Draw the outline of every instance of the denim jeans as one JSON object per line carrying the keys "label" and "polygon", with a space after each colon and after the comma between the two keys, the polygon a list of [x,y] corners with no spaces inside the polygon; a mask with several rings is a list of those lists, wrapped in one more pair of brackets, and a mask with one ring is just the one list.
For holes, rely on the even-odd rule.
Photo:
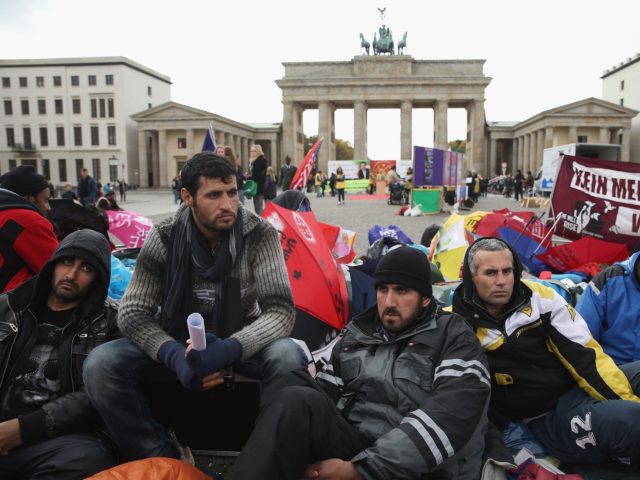
{"label": "denim jeans", "polygon": [[[127,339],[122,338],[102,345],[94,349],[84,363],[83,374],[86,392],[127,459],[135,459],[162,456],[178,458],[176,447],[171,443],[166,428],[153,417],[144,389],[145,385],[167,381],[176,380],[175,374],[160,363],[153,360],[145,353]],[[282,338],[273,342],[245,361],[239,361],[233,364],[234,372],[259,381],[264,385],[276,378],[290,371],[307,367],[307,359],[302,349],[289,338]]]}

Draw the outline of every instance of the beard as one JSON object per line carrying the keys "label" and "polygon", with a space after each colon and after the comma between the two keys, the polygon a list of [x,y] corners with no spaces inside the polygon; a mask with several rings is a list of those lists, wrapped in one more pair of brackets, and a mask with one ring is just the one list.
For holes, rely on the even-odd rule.
{"label": "beard", "polygon": [[237,217],[237,212],[233,212],[234,217],[233,221],[223,221],[216,218],[211,219],[205,216],[198,206],[194,198],[192,205],[192,213],[202,227],[210,231],[218,233],[224,233],[230,230],[234,227]]}

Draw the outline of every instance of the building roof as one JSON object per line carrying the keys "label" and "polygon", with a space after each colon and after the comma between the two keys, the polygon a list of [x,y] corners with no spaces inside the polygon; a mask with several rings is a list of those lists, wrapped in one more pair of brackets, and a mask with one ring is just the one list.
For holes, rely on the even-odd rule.
{"label": "building roof", "polygon": [[603,79],[629,66],[634,63],[640,61],[640,53],[636,53],[635,57],[630,57],[625,61],[621,62],[617,65],[610,68],[604,71],[602,76],[599,78]]}
{"label": "building roof", "polygon": [[170,84],[172,83],[169,77],[156,71],[122,56],[112,56],[108,57],[88,57],[66,58],[30,59],[0,59],[0,67],[18,67],[22,68],[33,67],[72,66],[109,65],[124,65],[143,73]]}

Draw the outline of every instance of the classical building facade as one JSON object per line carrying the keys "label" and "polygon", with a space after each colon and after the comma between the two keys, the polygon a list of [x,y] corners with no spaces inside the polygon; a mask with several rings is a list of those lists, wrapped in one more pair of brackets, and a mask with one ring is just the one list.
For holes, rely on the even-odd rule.
{"label": "classical building facade", "polygon": [[55,185],[75,184],[82,168],[87,167],[92,175],[104,183],[122,178],[130,184],[140,184],[138,161],[138,127],[130,115],[171,100],[171,81],[168,77],[124,57],[88,57],[78,58],[12,60],[0,60],[0,96],[2,100],[2,114],[0,118],[0,173],[21,164],[32,165]]}
{"label": "classical building facade", "polygon": [[209,124],[213,125],[216,145],[231,146],[244,171],[248,169],[249,151],[253,143],[259,143],[272,165],[279,164],[280,155],[279,150],[280,124],[243,124],[218,115],[174,102],[169,102],[136,114],[131,117],[137,124],[137,132],[141,186],[146,187],[167,187],[186,161],[201,150]]}
{"label": "classical building facade", "polygon": [[543,152],[544,148],[572,143],[601,143],[621,145],[621,161],[630,161],[630,139],[632,119],[638,112],[629,108],[595,98],[588,98],[583,100],[545,111],[521,122],[489,122],[487,126],[488,150],[488,160],[483,169],[477,171],[485,175],[500,174],[503,168],[508,172],[515,172],[518,168],[525,172],[530,171],[535,175],[542,164]]}
{"label": "classical building facade", "polygon": [[[629,58],[615,66],[605,70],[602,76],[602,98],[618,105],[628,107],[636,110],[640,110],[640,52],[633,57]],[[632,119],[630,146],[630,159],[635,162],[640,162],[640,115]]]}
{"label": "classical building facade", "polygon": [[400,159],[412,159],[412,108],[432,108],[434,112],[434,147],[447,149],[447,113],[449,108],[464,108],[467,112],[467,157],[474,169],[483,169],[485,153],[485,90],[491,80],[482,73],[485,60],[416,60],[407,55],[392,56],[357,56],[347,62],[308,62],[284,63],[285,75],[275,83],[281,88],[283,106],[282,143],[283,155],[290,155],[296,164],[303,159],[304,139],[303,113],[305,109],[319,109],[319,135],[326,140],[319,154],[320,169],[326,170],[328,159],[335,159],[335,137],[334,116],[336,109],[345,108],[354,110],[354,159],[367,159],[367,110],[377,108],[399,108],[401,113]]}

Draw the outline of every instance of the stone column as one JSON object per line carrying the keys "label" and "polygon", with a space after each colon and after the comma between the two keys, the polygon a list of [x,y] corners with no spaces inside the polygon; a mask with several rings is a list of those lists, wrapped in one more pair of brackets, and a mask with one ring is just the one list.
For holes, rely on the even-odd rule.
{"label": "stone column", "polygon": [[238,135],[233,135],[233,143],[231,146],[236,157],[239,157],[240,147],[240,136]]}
{"label": "stone column", "polygon": [[471,121],[470,137],[471,143],[471,152],[469,152],[469,145],[467,145],[467,150],[473,170],[482,175],[486,175],[485,142],[484,131],[485,133],[485,122],[484,99],[480,100],[473,100],[470,105],[469,114]]}
{"label": "stone column", "polygon": [[138,160],[139,164],[137,169],[139,174],[137,180],[135,175],[132,176],[134,181],[138,180],[140,184],[139,187],[148,187],[148,163],[147,140],[147,136],[145,130],[138,130],[138,144],[139,156]]}
{"label": "stone column", "polygon": [[546,132],[545,130],[538,130],[538,139],[536,157],[536,161],[534,166],[534,170],[532,172],[533,176],[535,177],[538,171],[542,164]]}
{"label": "stone column", "polygon": [[545,129],[544,142],[544,148],[554,147],[554,128],[552,127],[548,127]]}
{"label": "stone column", "polygon": [[608,128],[606,127],[601,127],[599,130],[599,143],[609,144],[610,140],[610,133]]}
{"label": "stone column", "polygon": [[491,175],[497,170],[500,171],[497,164],[497,142],[495,138],[491,138],[490,143],[490,164],[488,170],[488,174]]}
{"label": "stone column", "polygon": [[277,173],[279,171],[280,161],[277,154],[277,146],[275,141],[271,139],[270,144],[270,155],[269,160],[268,158],[270,164],[274,169]]}
{"label": "stone column", "polygon": [[303,159],[301,158],[296,158],[296,121],[293,102],[283,101],[283,116],[282,133],[283,155],[289,155],[292,159],[292,163],[296,165]]}
{"label": "stone column", "polygon": [[[318,156],[318,168],[324,172],[327,172],[328,160],[335,158],[335,140],[333,120],[333,106],[330,102],[324,101],[319,103],[319,133],[320,137],[324,137],[324,141]],[[332,144],[333,146],[333,157],[332,154]]]}
{"label": "stone column", "polygon": [[409,160],[413,158],[412,155],[412,103],[409,101],[402,101],[401,106],[401,146],[400,159],[405,160]]}
{"label": "stone column", "polygon": [[166,187],[169,185],[168,178],[167,152],[166,137],[166,130],[162,128],[159,132],[158,151],[159,157],[159,161],[158,170],[154,176],[154,184],[160,187]]}
{"label": "stone column", "polygon": [[566,143],[576,143],[577,141],[577,127],[575,126],[570,126],[568,132],[568,142]]}
{"label": "stone column", "polygon": [[435,148],[446,150],[448,149],[448,102],[443,100],[436,100],[434,107],[434,142]]}
{"label": "stone column", "polygon": [[[518,163],[515,170],[519,169],[522,170],[524,169],[525,157],[525,135],[521,135],[520,137],[519,146],[519,156]],[[514,170],[513,174],[517,173]]]}
{"label": "stone column", "polygon": [[522,168],[522,172],[524,175],[529,167],[530,161],[530,150],[531,140],[531,136],[529,133],[524,135],[524,150]]}
{"label": "stone column", "polygon": [[354,104],[354,160],[368,160],[367,149],[367,104],[363,101],[356,101]]}
{"label": "stone column", "polygon": [[[538,131],[535,131],[531,133],[530,153],[528,166],[527,171],[531,171],[533,173],[535,166],[537,155],[537,153]],[[526,176],[526,170],[524,173]]]}
{"label": "stone column", "polygon": [[[223,146],[231,146],[232,148],[232,136],[230,133],[226,132],[225,131],[224,136]],[[215,145],[218,146],[218,144]]]}
{"label": "stone column", "polygon": [[515,137],[513,141],[512,154],[512,160],[508,166],[507,169],[507,173],[511,172],[512,173],[514,172],[517,167],[519,159],[519,144],[520,142],[519,137]]}
{"label": "stone column", "polygon": [[630,155],[631,147],[630,136],[631,130],[628,128],[621,129],[622,133],[621,152],[621,161],[628,162],[631,160]]}
{"label": "stone column", "polygon": [[193,157],[195,151],[194,138],[194,129],[192,128],[188,128],[190,129],[186,129],[186,143],[187,147],[186,152],[187,159],[189,159]]}
{"label": "stone column", "polygon": [[248,158],[248,140],[246,137],[242,137],[241,140],[241,146],[240,150],[237,154],[239,163],[242,167],[243,171],[246,171],[248,162],[247,160]]}
{"label": "stone column", "polygon": [[[224,139],[225,135],[222,131],[214,129],[214,134],[216,146],[220,145],[224,145]],[[207,129],[205,129],[205,137],[206,135]],[[203,142],[204,140],[204,135],[203,137]]]}

